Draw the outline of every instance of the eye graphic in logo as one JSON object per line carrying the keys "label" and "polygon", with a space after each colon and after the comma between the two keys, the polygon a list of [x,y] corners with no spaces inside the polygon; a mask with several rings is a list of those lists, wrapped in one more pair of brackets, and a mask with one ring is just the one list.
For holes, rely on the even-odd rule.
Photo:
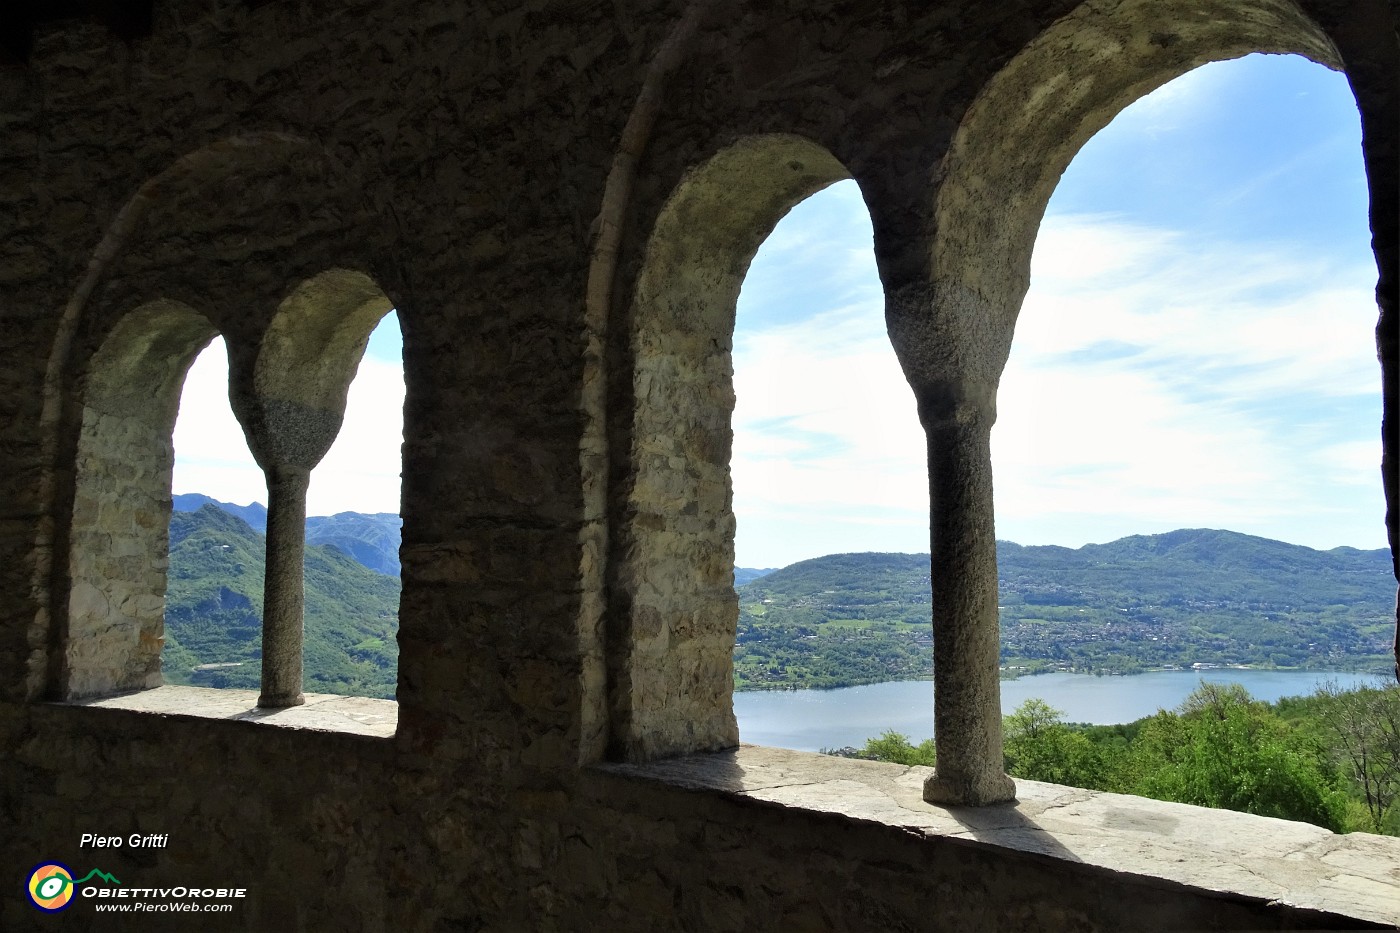
{"label": "eye graphic in logo", "polygon": [[60,863],[50,862],[37,865],[29,876],[27,888],[29,898],[35,907],[46,912],[57,912],[65,909],[70,905],[74,895],[74,884],[71,869]]}

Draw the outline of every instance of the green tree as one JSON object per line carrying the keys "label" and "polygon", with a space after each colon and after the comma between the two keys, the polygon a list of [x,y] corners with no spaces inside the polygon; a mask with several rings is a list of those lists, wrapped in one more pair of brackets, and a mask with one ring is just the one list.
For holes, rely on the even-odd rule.
{"label": "green tree", "polygon": [[908,737],[893,730],[886,730],[880,737],[868,739],[865,745],[858,753],[858,757],[873,760],[887,761],[907,765],[935,765],[934,739],[927,739],[917,746],[913,745]]}
{"label": "green tree", "polygon": [[1003,727],[1006,770],[1015,777],[1096,789],[1107,789],[1107,769],[1103,751],[1081,732],[1071,729],[1061,721],[1062,711],[1053,708],[1039,698],[1030,698],[1005,718]]}
{"label": "green tree", "polygon": [[1339,832],[1345,831],[1347,804],[1337,773],[1323,744],[1279,719],[1266,704],[1254,702],[1241,687],[1204,684],[1179,707],[1180,713],[1162,712],[1145,723],[1133,745],[1128,765],[1120,775],[1118,790],[1154,798],[1308,822]]}

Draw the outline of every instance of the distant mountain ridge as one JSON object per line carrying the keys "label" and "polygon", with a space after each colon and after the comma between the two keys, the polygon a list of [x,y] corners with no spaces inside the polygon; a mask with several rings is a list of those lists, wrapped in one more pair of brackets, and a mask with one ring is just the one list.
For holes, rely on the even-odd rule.
{"label": "distant mountain ridge", "polygon": [[[1055,669],[1122,673],[1154,667],[1236,664],[1263,666],[1385,670],[1393,626],[1394,583],[1388,551],[1339,548],[1326,551],[1215,529],[1184,529],[1164,534],[1135,536],[1076,549],[997,542],[1003,665],[1016,672]],[[929,555],[867,553],[832,555],[796,563],[740,587],[739,645],[736,651],[736,680],[744,687],[831,686],[924,676],[931,670]]]}
{"label": "distant mountain ridge", "polygon": [[[1389,551],[1339,547],[1327,552],[1224,530],[1183,529],[1076,548],[998,543],[1002,665],[1012,674],[1061,669],[1113,673],[1198,664],[1388,670],[1394,593]],[[832,554],[776,569],[734,568],[740,607],[734,662],[738,688],[830,687],[927,676],[931,668],[930,558],[925,554]],[[346,512],[307,520],[307,678],[320,690],[391,695],[396,644],[385,635],[397,625],[399,516]],[[266,523],[266,510],[257,503],[235,507],[204,496],[180,496],[170,525],[171,565],[167,615],[167,670],[256,659],[259,639],[264,541],[236,511]],[[194,682],[256,687],[256,664],[208,669],[195,673]],[[231,556],[236,574],[218,560]],[[337,690],[334,683],[370,685]]]}
{"label": "distant mountain ridge", "polygon": [[[306,541],[308,545],[326,545],[334,547],[364,566],[379,573],[397,577],[401,570],[399,558],[402,519],[395,513],[362,513],[348,511],[329,516],[309,516],[306,521]],[[220,501],[199,492],[172,496],[175,512],[192,512],[206,505],[212,505],[247,522],[255,531],[266,534],[267,508],[257,501],[245,506]]]}
{"label": "distant mountain ridge", "polygon": [[263,504],[257,502],[241,505],[220,501],[199,493],[175,494],[172,499],[175,512],[191,512],[196,511],[205,505],[212,505],[247,522],[255,531],[266,534],[267,510]]}
{"label": "distant mountain ridge", "polygon": [[779,568],[746,568],[734,567],[734,584],[737,588],[769,574],[774,572]]}
{"label": "distant mountain ridge", "polygon": [[399,554],[402,532],[402,518],[395,513],[361,513],[348,511],[329,516],[315,516],[307,518],[307,543],[335,547],[366,567],[377,572],[396,577],[400,575],[401,569]]}

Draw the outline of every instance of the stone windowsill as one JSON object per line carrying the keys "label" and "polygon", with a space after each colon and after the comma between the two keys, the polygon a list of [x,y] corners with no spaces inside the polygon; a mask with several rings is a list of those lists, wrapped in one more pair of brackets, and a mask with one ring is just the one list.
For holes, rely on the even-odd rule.
{"label": "stone windowsill", "polygon": [[922,785],[932,769],[862,761],[748,745],[730,751],[640,764],[604,764],[599,770],[697,791],[707,791],[889,826],[903,831],[1001,848],[1015,853],[1080,863],[1141,881],[1327,912],[1364,921],[1400,926],[1400,839],[1363,833],[1341,835],[1307,824],[1018,779],[1016,804],[979,808],[935,806],[922,801]]}
{"label": "stone windowsill", "polygon": [[284,728],[351,734],[380,738],[392,738],[397,728],[398,704],[393,700],[308,693],[302,706],[269,710],[257,708],[258,692],[253,690],[221,689],[172,685],[167,685],[142,691],[97,699],[68,702],[62,705],[115,709],[168,716],[247,721]]}

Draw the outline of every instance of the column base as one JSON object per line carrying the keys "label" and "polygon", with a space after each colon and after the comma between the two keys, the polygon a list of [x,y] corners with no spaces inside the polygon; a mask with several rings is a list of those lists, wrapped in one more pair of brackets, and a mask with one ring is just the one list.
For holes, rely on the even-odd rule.
{"label": "column base", "polygon": [[257,704],[258,708],[273,709],[305,705],[305,699],[302,693],[271,696],[266,694],[260,695]]}
{"label": "column base", "polygon": [[946,806],[981,806],[1014,802],[1016,798],[1015,782],[1005,773],[989,775],[982,779],[963,778],[958,779],[941,776],[936,772],[926,780],[923,789],[923,798],[926,802]]}

